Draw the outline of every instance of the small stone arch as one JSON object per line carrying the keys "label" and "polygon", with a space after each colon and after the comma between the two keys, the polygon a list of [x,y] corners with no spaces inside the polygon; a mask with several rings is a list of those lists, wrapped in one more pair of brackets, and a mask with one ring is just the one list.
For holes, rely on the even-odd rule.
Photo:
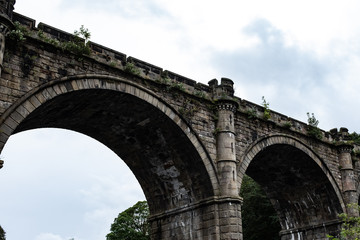
{"label": "small stone arch", "polygon": [[[240,161],[238,173],[239,186],[240,186],[245,172],[259,178],[260,175],[269,175],[259,181],[263,187],[279,216],[282,229],[281,234],[283,239],[316,239],[326,237],[326,233],[336,232],[339,225],[338,213],[345,211],[345,205],[339,188],[335,180],[326,165],[316,153],[311,148],[295,137],[281,134],[270,135],[258,140],[248,147]],[[323,182],[327,182],[323,187],[323,192],[317,189],[313,192],[301,189],[311,189],[311,186],[302,187],[301,179],[307,182],[311,181],[312,176],[308,176],[304,177],[304,172],[296,172],[300,175],[295,177],[294,184],[289,177],[278,177],[286,174],[290,176],[291,169],[287,170],[291,163],[288,163],[277,170],[277,164],[281,161],[287,160],[289,156],[294,157],[294,163],[298,163],[303,160],[319,175],[313,179],[319,179]],[[315,206],[308,206],[310,201],[313,204],[324,204],[323,210],[314,210]],[[318,224],[316,215],[325,212],[324,222]],[[315,192],[325,195],[314,200]],[[299,189],[298,197],[295,191],[287,191],[292,188]],[[264,169],[259,168],[261,164],[265,165]],[[323,201],[327,195],[330,199]],[[266,167],[269,172],[263,172]],[[286,157],[274,156],[278,154]],[[278,183],[282,181],[289,181],[285,183]],[[314,182],[314,189],[318,183]],[[280,173],[272,174],[271,171],[276,172]],[[270,160],[279,158],[273,162]],[[268,183],[273,180],[274,178],[274,183]],[[251,165],[255,160],[256,164]],[[288,153],[279,153],[283,151]]]}
{"label": "small stone arch", "polygon": [[[93,96],[102,91],[107,91],[112,97],[119,93],[128,101],[132,99],[152,107],[153,110],[162,113],[161,120],[165,120],[179,135],[185,146],[176,146],[183,151],[186,145],[190,154],[189,159],[201,159],[192,162],[194,165],[192,170],[190,165],[192,161],[188,161],[178,167],[183,169],[177,169],[173,166],[164,166],[152,159],[157,170],[165,172],[167,176],[158,176],[159,180],[158,184],[163,185],[169,184],[178,190],[176,193],[168,192],[165,186],[160,186],[152,191],[152,194],[156,195],[157,199],[153,201],[148,200],[151,211],[156,214],[167,208],[176,208],[186,204],[195,204],[196,202],[214,195],[219,191],[218,180],[216,174],[216,169],[213,163],[201,141],[193,129],[187,123],[177,111],[163,100],[154,92],[124,78],[105,75],[90,74],[67,77],[48,82],[34,89],[25,95],[15,103],[1,116],[0,123],[1,136],[0,143],[0,151],[2,150],[8,138],[14,133],[32,128],[25,120],[38,109],[58,97],[73,93],[73,96],[80,97],[82,91],[93,91]],[[141,185],[148,181],[149,176],[142,177],[135,174]],[[174,196],[166,196],[170,202],[165,204],[161,199],[166,195],[170,195],[174,193]],[[148,124],[147,119],[137,124],[144,125]],[[124,155],[141,156],[133,154],[129,151]],[[165,154],[171,154],[171,150],[160,156],[166,158]],[[184,187],[182,181],[188,181],[187,186]],[[175,136],[171,133],[167,133],[169,138]],[[195,171],[199,171],[198,176],[193,176]],[[150,195],[146,191],[142,185],[145,195]],[[185,155],[179,151],[175,154]],[[171,178],[177,179],[170,183]],[[40,122],[36,127],[42,127]],[[134,165],[132,171],[136,167],[143,167]],[[106,139],[102,142],[106,145]],[[96,139],[96,134],[92,137]],[[164,134],[159,134],[160,138]],[[145,150],[151,152],[151,149]]]}

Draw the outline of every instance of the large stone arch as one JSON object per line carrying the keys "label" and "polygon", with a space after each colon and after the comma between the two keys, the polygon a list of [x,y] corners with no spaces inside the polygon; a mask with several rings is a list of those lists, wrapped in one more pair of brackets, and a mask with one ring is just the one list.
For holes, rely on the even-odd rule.
{"label": "large stone arch", "polygon": [[238,174],[239,187],[245,173],[251,177],[261,185],[272,203],[279,217],[282,230],[280,233],[282,240],[289,239],[327,239],[326,234],[337,232],[339,225],[338,214],[345,211],[345,205],[339,188],[335,180],[321,158],[305,144],[298,139],[294,137],[286,135],[277,134],[267,136],[253,143],[246,151],[240,162]]}
{"label": "large stone arch", "polygon": [[123,159],[133,172],[142,187],[149,204],[150,210],[153,215],[157,215],[169,210],[174,211],[185,206],[195,205],[204,200],[214,196],[219,191],[215,168],[208,154],[197,135],[181,116],[168,104],[162,100],[153,92],[123,78],[100,75],[79,75],[51,81],[32,90],[15,103],[1,116],[0,123],[1,136],[0,141],[0,152],[10,136],[15,133],[31,129],[45,127],[52,127],[70,129],[87,135],[105,144]]}

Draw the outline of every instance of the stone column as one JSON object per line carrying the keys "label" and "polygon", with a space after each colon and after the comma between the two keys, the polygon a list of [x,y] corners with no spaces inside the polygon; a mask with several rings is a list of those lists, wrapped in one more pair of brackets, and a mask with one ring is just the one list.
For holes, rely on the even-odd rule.
{"label": "stone column", "polygon": [[220,85],[216,79],[209,81],[209,85],[212,89],[213,99],[216,105],[217,115],[217,119],[215,132],[216,136],[216,142],[217,156],[216,154],[217,171],[220,187],[220,191],[219,196],[216,197],[216,208],[218,222],[217,226],[219,226],[219,239],[223,240],[227,239],[242,240],[242,231],[241,210],[242,200],[238,193],[240,189],[238,185],[237,176],[236,144],[235,121],[235,114],[237,110],[238,103],[234,97],[233,81],[222,77]]}
{"label": "stone column", "polygon": [[[343,193],[345,204],[356,204],[358,203],[356,193],[356,183],[355,179],[353,166],[352,162],[351,153],[353,146],[349,144],[343,143],[342,144],[338,146],[339,157],[339,161],[341,176],[343,191]],[[357,208],[349,207],[347,205],[347,214],[352,217],[359,216],[359,212],[358,212]]]}
{"label": "stone column", "polygon": [[8,32],[12,29],[14,28],[14,26],[12,22],[12,16],[16,0],[0,0],[0,76],[1,78],[1,73],[3,66],[3,60],[5,49],[5,37]]}
{"label": "stone column", "polygon": [[222,196],[239,196],[239,191],[237,181],[237,171],[235,143],[234,115],[237,108],[237,103],[233,101],[229,100],[217,100],[218,119],[216,128],[217,152],[217,165],[219,173],[219,177],[221,189]]}
{"label": "stone column", "polygon": [[215,132],[216,136],[217,156],[217,165],[219,180],[220,181],[221,195],[227,197],[239,197],[239,188],[236,180],[237,176],[236,150],[235,147],[235,123],[234,116],[237,110],[238,104],[235,100],[234,97],[233,81],[227,78],[222,78],[219,85],[217,79],[214,79],[209,82],[209,86],[212,88],[213,98],[216,104],[218,120],[217,120]]}

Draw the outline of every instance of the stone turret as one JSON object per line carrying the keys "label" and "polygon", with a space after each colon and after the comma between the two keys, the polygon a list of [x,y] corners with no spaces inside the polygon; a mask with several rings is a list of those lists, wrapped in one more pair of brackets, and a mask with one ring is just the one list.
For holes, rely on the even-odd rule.
{"label": "stone turret", "polygon": [[216,79],[210,81],[209,84],[213,91],[213,97],[216,102],[218,116],[218,120],[216,126],[217,163],[217,165],[219,171],[220,183],[223,196],[238,196],[237,176],[236,161],[235,137],[234,116],[237,110],[238,104],[233,98],[234,91],[233,86],[233,81],[226,78],[221,78],[221,83],[219,86]]}
{"label": "stone turret", "polygon": [[12,16],[14,8],[14,7],[16,0],[0,0],[0,13],[1,17],[8,18],[10,20],[12,20]]}
{"label": "stone turret", "polygon": [[230,79],[226,78],[222,78],[219,86],[218,81],[217,79],[214,79],[208,82],[209,85],[212,90],[213,94],[213,98],[216,99],[227,97],[233,97],[234,95],[234,87],[233,89],[234,82]]}
{"label": "stone turret", "polygon": [[[339,163],[341,175],[342,187],[344,198],[345,201],[348,215],[352,217],[356,217],[359,216],[359,212],[357,208],[353,207],[358,203],[358,199],[356,191],[356,179],[353,165],[352,161],[351,154],[353,147],[352,145],[345,142],[341,142],[338,147],[339,159]],[[350,206],[347,205],[350,204]]]}

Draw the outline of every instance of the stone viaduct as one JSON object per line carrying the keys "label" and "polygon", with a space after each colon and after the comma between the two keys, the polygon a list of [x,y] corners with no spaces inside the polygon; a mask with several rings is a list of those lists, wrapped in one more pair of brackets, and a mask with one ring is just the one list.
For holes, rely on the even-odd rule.
{"label": "stone viaduct", "polygon": [[13,12],[14,0],[0,1],[0,60],[1,66],[0,89],[0,153],[11,134],[31,129],[48,127],[69,129],[89,136],[103,143],[118,155],[129,166],[141,185],[150,207],[151,239],[242,239],[241,207],[242,203],[239,192],[244,174],[249,175],[263,187],[278,214],[282,229],[280,233],[281,239],[326,239],[326,234],[337,233],[341,223],[337,214],[345,212],[355,217],[359,213],[346,206],[350,203],[358,203],[359,193],[358,182],[360,166],[357,162],[359,147],[348,141],[347,128],[334,129],[329,132],[319,130],[321,136],[317,138],[310,134],[308,125],[235,96],[231,79],[210,80],[208,86],[92,42],[86,42],[73,35],[42,23],[35,26],[34,20]]}

